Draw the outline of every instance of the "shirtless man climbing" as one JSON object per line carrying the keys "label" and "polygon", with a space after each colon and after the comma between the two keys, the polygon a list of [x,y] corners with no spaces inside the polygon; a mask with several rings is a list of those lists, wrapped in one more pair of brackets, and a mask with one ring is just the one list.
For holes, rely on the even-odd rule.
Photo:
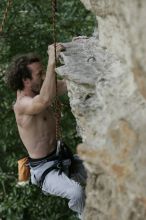
{"label": "shirtless man climbing", "polygon": [[[49,56],[47,69],[45,73],[41,60],[34,54],[26,54],[15,58],[8,69],[7,74],[7,83],[11,89],[17,92],[17,98],[14,106],[14,110],[19,133],[22,141],[28,152],[30,161],[31,182],[39,186],[43,176],[42,190],[46,195],[47,193],[59,196],[69,199],[69,207],[80,215],[83,211],[85,200],[84,188],[81,186],[81,182],[85,182],[86,176],[85,170],[80,159],[76,160],[78,170],[69,177],[65,169],[59,174],[57,169],[52,168],[57,162],[58,158],[56,155],[56,140],[55,117],[51,107],[52,102],[56,94],[55,71],[55,60],[54,45],[50,45],[48,48],[48,54]],[[65,80],[57,80],[58,88],[58,95],[64,94],[67,90]],[[57,58],[59,57],[60,51],[64,49],[62,44],[58,43],[56,46]],[[65,158],[62,162],[66,167],[70,167],[70,158]]]}
{"label": "shirtless man climbing", "polygon": [[[55,66],[54,51],[54,46],[52,45],[48,48],[49,60],[46,75],[42,65],[40,61],[34,58],[34,62],[31,63],[27,65],[28,70],[32,73],[32,79],[29,78],[23,79],[22,78],[24,87],[22,90],[17,90],[17,100],[14,106],[14,110],[20,136],[24,144],[28,151],[30,158],[39,158],[43,157],[47,155],[53,151],[56,145],[55,123],[55,119],[50,107],[52,101],[55,96],[55,75],[54,70]],[[66,92],[66,84],[64,80],[58,82],[58,96]],[[59,43],[57,46],[57,53],[64,47]],[[31,58],[33,62],[33,57]]]}

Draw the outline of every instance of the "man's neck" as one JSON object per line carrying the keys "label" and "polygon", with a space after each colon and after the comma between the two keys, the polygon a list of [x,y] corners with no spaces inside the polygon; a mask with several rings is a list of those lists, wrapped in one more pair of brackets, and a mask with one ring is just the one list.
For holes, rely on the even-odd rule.
{"label": "man's neck", "polygon": [[23,90],[20,91],[20,89],[17,93],[17,95],[28,96],[33,98],[35,95],[32,91],[27,89],[23,89]]}

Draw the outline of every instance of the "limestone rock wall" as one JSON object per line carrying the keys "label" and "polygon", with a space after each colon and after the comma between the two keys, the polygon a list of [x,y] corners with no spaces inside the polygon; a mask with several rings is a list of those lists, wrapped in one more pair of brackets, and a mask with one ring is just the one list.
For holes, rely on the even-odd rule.
{"label": "limestone rock wall", "polygon": [[87,8],[96,15],[97,23],[96,31],[93,38],[80,38],[72,42],[65,44],[67,50],[61,54],[64,65],[56,70],[59,74],[66,78],[73,115],[76,117],[79,134],[82,136],[83,143],[78,146],[78,152],[85,162],[85,165],[88,171],[88,179],[86,192],[87,196],[84,217],[85,220],[146,220],[146,111],[146,45],[145,41],[146,37],[146,0],[81,0]]}

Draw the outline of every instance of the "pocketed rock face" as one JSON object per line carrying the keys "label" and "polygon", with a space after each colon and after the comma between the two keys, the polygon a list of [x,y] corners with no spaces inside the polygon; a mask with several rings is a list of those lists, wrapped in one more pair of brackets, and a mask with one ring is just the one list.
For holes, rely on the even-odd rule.
{"label": "pocketed rock face", "polygon": [[82,0],[86,7],[91,10],[96,16],[98,26],[94,35],[97,37],[85,38],[81,38],[66,44],[66,51],[61,54],[62,59],[65,65],[56,69],[59,74],[66,78],[72,111],[76,119],[79,133],[82,137],[83,143],[78,146],[78,152],[84,161],[88,172],[88,178],[86,192],[87,196],[84,217],[85,220],[146,220],[146,214],[146,134],[146,45],[145,41],[146,37],[146,0]]}

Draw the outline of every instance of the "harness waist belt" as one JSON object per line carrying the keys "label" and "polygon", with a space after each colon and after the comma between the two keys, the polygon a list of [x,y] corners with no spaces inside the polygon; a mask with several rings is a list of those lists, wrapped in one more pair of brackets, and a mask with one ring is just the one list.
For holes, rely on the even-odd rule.
{"label": "harness waist belt", "polygon": [[31,167],[35,167],[41,164],[42,163],[44,163],[50,161],[54,161],[59,159],[59,156],[56,155],[56,148],[52,153],[42,158],[40,158],[34,159],[29,157],[29,163]]}
{"label": "harness waist belt", "polygon": [[42,173],[39,185],[42,187],[44,180],[47,174],[53,170],[55,170],[59,171],[58,174],[59,175],[64,171],[65,173],[66,169],[69,171],[67,175],[70,176],[71,174],[71,168],[74,161],[74,158],[72,153],[70,149],[64,144],[66,143],[61,142],[61,144],[59,150],[56,148],[52,153],[45,157],[37,159],[33,159],[29,157],[29,164],[31,168],[35,167],[41,164],[48,163],[46,162],[54,161],[53,165],[50,166],[52,167],[49,167]]}
{"label": "harness waist belt", "polygon": [[41,177],[40,181],[39,185],[40,183],[40,187],[42,187],[42,186],[47,174],[53,170],[55,170],[59,171],[58,175],[60,175],[63,171],[65,167],[70,167],[71,163],[71,160],[69,159],[67,159],[63,161],[58,161],[53,165],[47,169],[43,172]]}

